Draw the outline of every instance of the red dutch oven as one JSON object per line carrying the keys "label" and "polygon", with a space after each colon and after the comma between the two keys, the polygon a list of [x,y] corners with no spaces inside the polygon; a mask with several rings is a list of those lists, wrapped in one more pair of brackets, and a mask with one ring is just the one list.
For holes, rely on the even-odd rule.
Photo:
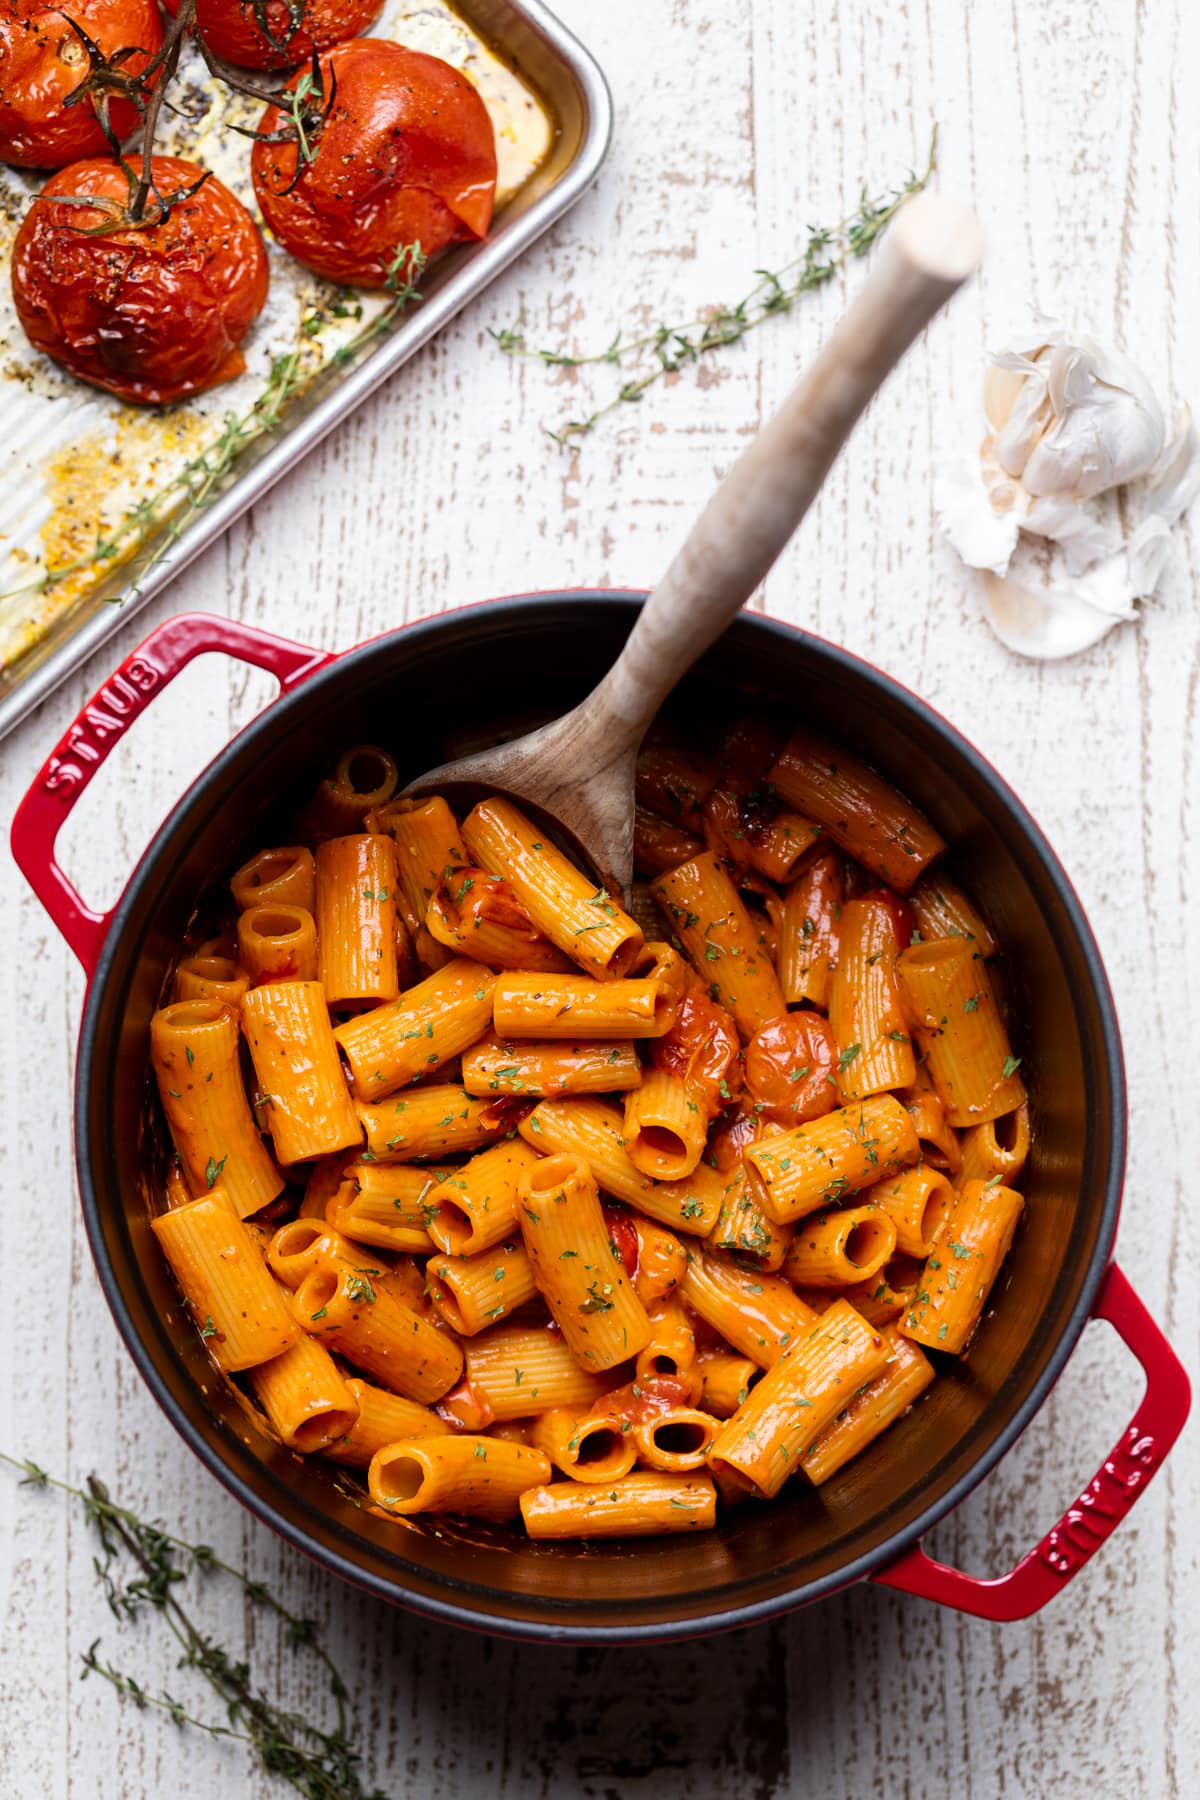
{"label": "red dutch oven", "polygon": [[[841,649],[763,617],[742,614],[686,682],[683,699],[726,712],[749,691],[835,736],[886,774],[933,818],[999,932],[1035,1117],[1025,1216],[993,1303],[966,1358],[939,1358],[939,1379],[906,1418],[817,1492],[795,1481],[774,1504],[737,1510],[705,1537],[544,1546],[478,1523],[378,1519],[342,1471],[281,1448],[232,1384],[217,1381],[148,1230],[168,1155],[151,1102],[147,1024],[198,898],[217,893],[242,858],[279,837],[294,806],[349,743],[381,741],[413,775],[441,760],[445,725],[477,721],[497,736],[575,702],[613,660],[642,596],[592,591],[527,596],[470,607],[396,631],[336,657],[222,618],[186,615],[159,626],[81,711],[26,795],[12,826],[15,858],[91,978],[80,1032],[75,1110],[76,1157],[86,1225],[102,1285],[129,1350],[160,1405],[200,1459],[260,1518],[320,1563],[378,1596],[447,1621],[517,1636],[577,1642],[655,1640],[758,1621],[866,1577],[989,1619],[1018,1619],[1040,1608],[1078,1572],[1138,1498],[1182,1428],[1189,1388],[1180,1363],[1112,1259],[1125,1156],[1126,1102],[1116,1015],[1096,945],[1065,873],[1029,814],[990,766],[953,728],[897,683]],[[219,650],[275,673],[282,693],[201,775],[163,824],[111,913],[90,910],[56,864],[53,845],[64,819],[125,730],[195,655]],[[1009,1575],[979,1581],[929,1558],[920,1540],[998,1461],[1039,1409],[1089,1319],[1105,1318],[1144,1366],[1147,1391],[1095,1477]]]}

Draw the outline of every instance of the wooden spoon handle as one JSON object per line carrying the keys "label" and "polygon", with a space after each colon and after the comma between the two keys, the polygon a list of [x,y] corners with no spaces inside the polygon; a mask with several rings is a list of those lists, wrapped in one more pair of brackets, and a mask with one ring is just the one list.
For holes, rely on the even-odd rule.
{"label": "wooden spoon handle", "polygon": [[782,407],[737,459],[643,609],[617,662],[580,710],[613,750],[637,743],[668,693],[752,594],[799,525],[860,413],[925,325],[978,266],[982,251],[982,231],[972,209],[942,195],[925,193],[908,202],[897,215],[863,288]]}

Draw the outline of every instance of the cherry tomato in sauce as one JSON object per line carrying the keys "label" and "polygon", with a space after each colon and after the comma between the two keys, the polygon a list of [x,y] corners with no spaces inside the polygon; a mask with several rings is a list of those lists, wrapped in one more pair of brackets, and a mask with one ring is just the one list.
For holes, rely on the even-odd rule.
{"label": "cherry tomato in sauce", "polygon": [[672,1030],[651,1042],[650,1055],[656,1069],[681,1076],[695,1102],[705,1107],[710,1120],[739,1095],[742,1085],[740,1042],[734,1022],[729,1012],[697,988],[689,989],[681,1000]]}
{"label": "cherry tomato in sauce", "polygon": [[[84,0],[76,9],[67,3],[62,10],[37,0],[0,0],[0,161],[21,167],[58,168],[86,157],[112,155],[90,94],[68,107],[65,101],[90,75],[89,52],[73,18],[107,60],[128,49],[132,54],[119,57],[118,70],[131,76],[143,72],[163,43],[162,21],[153,0]],[[140,115],[134,101],[109,93],[109,120],[116,137],[124,139],[138,126]]]}
{"label": "cherry tomato in sauce", "polygon": [[[314,49],[320,51],[365,32],[380,11],[381,0],[197,0],[195,29],[215,56],[240,67],[262,70],[281,70],[310,60]],[[178,0],[162,0],[171,15],[178,13]]]}
{"label": "cherry tomato in sauce", "polygon": [[749,1097],[764,1108],[762,1117],[789,1128],[835,1109],[839,1103],[836,1081],[837,1048],[832,1029],[821,1014],[802,1010],[781,1016],[767,1024],[750,1040],[745,1051],[745,1078]]}
{"label": "cherry tomato in sauce", "polygon": [[632,1220],[628,1214],[605,1205],[603,1215],[611,1243],[615,1246],[628,1279],[633,1280],[637,1273],[638,1265],[638,1242],[637,1233]]}
{"label": "cherry tomato in sauce", "polygon": [[[126,175],[116,161],[96,159],[79,162],[52,177],[28,212],[15,241],[12,260],[13,295],[20,320],[32,344],[79,377],[128,401],[168,403],[232,378],[246,367],[241,344],[267,297],[268,275],[265,249],[256,225],[236,197],[213,177],[163,213],[151,197],[146,214],[157,223],[89,237],[88,229],[105,224],[130,198]],[[157,191],[166,199],[200,182],[205,171],[183,159],[156,155],[151,166]],[[96,207],[55,203],[58,195],[95,197]]]}
{"label": "cherry tomato in sauce", "polygon": [[738,1166],[746,1149],[762,1135],[763,1115],[755,1110],[754,1104],[743,1101],[739,1106],[728,1111],[720,1119],[710,1135],[706,1157],[720,1173],[727,1173]]}
{"label": "cherry tomato in sauce", "polygon": [[419,245],[426,260],[455,242],[485,237],[491,221],[496,177],[495,139],[491,121],[479,94],[466,77],[441,60],[384,40],[360,39],[337,47],[319,59],[324,95],[332,95],[307,159],[297,172],[300,149],[294,138],[273,144],[262,139],[286,126],[286,114],[270,106],[263,116],[251,159],[254,188],[265,220],[283,247],[302,264],[329,279],[357,286],[383,287],[398,274],[397,256],[406,246]]}

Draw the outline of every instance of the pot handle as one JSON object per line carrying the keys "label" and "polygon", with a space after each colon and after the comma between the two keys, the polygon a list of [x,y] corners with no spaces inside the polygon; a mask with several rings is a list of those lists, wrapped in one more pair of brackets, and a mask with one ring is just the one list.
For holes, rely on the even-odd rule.
{"label": "pot handle", "polygon": [[1148,1384],[1133,1419],[1095,1476],[1052,1528],[1009,1574],[988,1580],[973,1577],[928,1557],[919,1542],[872,1578],[878,1582],[991,1621],[1010,1621],[1027,1617],[1044,1607],[1082,1568],[1115,1529],[1138,1498],[1180,1434],[1190,1407],[1190,1387],[1183,1365],[1115,1262],[1107,1268],[1091,1316],[1107,1320],[1141,1364]]}
{"label": "pot handle", "polygon": [[278,637],[233,619],[205,614],[183,614],[160,623],[85,704],[39,772],[15,813],[10,836],[14,859],[89,976],[94,970],[113,912],[97,912],[86,904],[55,859],[56,837],[79,797],[132,723],[198,654],[219,651],[262,668],[276,676],[285,692],[333,659],[331,654]]}

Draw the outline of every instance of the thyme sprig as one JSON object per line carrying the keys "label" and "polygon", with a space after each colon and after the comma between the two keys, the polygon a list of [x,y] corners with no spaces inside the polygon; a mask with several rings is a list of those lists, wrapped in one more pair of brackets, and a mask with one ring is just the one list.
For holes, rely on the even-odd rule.
{"label": "thyme sprig", "polygon": [[936,165],[937,125],[933,125],[926,164],[922,172],[911,171],[901,186],[871,199],[864,185],[856,208],[833,228],[810,227],[803,251],[776,270],[756,269],[757,282],[736,304],[713,306],[700,317],[679,324],[662,324],[628,340],[620,330],[605,348],[580,356],[559,348],[529,347],[519,320],[513,327],[488,330],[490,335],[504,354],[538,361],[548,367],[579,369],[591,365],[633,368],[611,397],[586,416],[569,420],[557,431],[545,428],[550,438],[562,447],[593,431],[600,421],[623,404],[640,402],[649,388],[712,352],[735,343],[769,319],[788,311],[800,296],[827,284],[844,265],[867,254],[904,201],[927,186]]}
{"label": "thyme sprig", "polygon": [[[321,370],[312,371],[305,361],[301,346],[275,357],[265,386],[244,414],[227,414],[219,435],[207,449],[188,459],[166,483],[133,506],[87,551],[0,595],[0,603],[27,593],[44,593],[74,574],[133,555],[155,529],[164,532],[131,584],[110,602],[117,605],[137,595],[151,571],[162,562],[194,518],[218,497],[242,453],[280,424],[286,406]],[[377,315],[329,357],[322,367],[340,367],[354,359],[376,338],[385,332],[412,301],[421,299],[417,285],[427,260],[419,242],[396,247],[385,280],[390,299]],[[301,320],[300,337],[308,340],[320,326],[318,314]]]}
{"label": "thyme sprig", "polygon": [[[345,1684],[329,1654],[318,1641],[315,1621],[290,1612],[262,1583],[219,1558],[207,1545],[189,1543],[113,1501],[104,1483],[92,1473],[82,1489],[55,1478],[29,1459],[18,1460],[0,1451],[0,1460],[22,1473],[22,1486],[57,1489],[79,1501],[100,1545],[93,1565],[111,1611],[119,1621],[132,1621],[147,1610],[163,1619],[180,1647],[179,1668],[195,1670],[223,1704],[224,1720],[205,1720],[169,1691],[152,1692],[145,1684],[101,1656],[97,1638],[83,1655],[81,1679],[97,1675],[138,1708],[162,1710],[178,1727],[190,1726],[211,1736],[243,1743],[254,1752],[262,1769],[287,1781],[306,1800],[387,1800],[380,1788],[365,1789],[359,1770],[360,1757],[349,1742]],[[234,1657],[202,1630],[179,1596],[190,1578],[206,1573],[224,1575],[239,1584],[249,1599],[281,1620],[289,1648],[309,1651],[322,1665],[335,1713],[334,1730],[325,1731],[301,1715],[283,1708],[254,1686],[249,1663]]]}

